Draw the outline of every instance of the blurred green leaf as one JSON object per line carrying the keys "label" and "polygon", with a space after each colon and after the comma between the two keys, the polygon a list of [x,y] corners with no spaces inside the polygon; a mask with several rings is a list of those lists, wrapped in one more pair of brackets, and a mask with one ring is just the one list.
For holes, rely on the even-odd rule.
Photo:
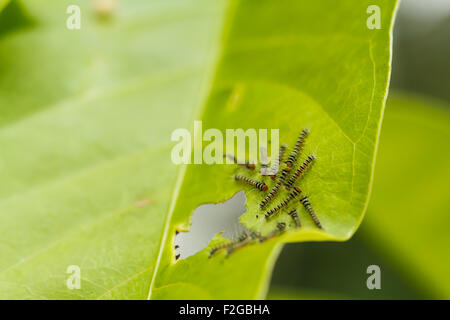
{"label": "blurred green leaf", "polygon": [[0,12],[5,8],[10,1],[11,0],[0,0]]}
{"label": "blurred green leaf", "polygon": [[[222,23],[224,3],[213,1],[122,1],[109,20],[98,19],[91,1],[23,1],[22,13],[31,15],[36,22],[33,27],[6,34],[0,42],[0,298],[72,299],[109,297],[110,292],[121,290],[125,298],[146,298],[173,185],[177,169],[170,161],[170,135],[173,129],[189,125],[193,108],[199,105],[202,84],[205,80]],[[82,17],[81,30],[66,29],[66,6],[75,3],[80,6]],[[80,265],[82,280],[81,290],[69,290],[66,286],[68,265]]]}
{"label": "blurred green leaf", "polygon": [[[247,192],[247,211],[240,219],[246,226],[264,234],[271,232],[279,221],[287,222],[290,230],[276,240],[248,247],[232,254],[227,260],[222,252],[208,260],[209,249],[219,241],[219,237],[203,251],[186,259],[174,263],[173,245],[176,229],[187,231],[189,227],[188,218],[200,204],[224,202],[244,187],[233,180],[233,173],[249,174],[246,169],[239,169],[232,165],[189,165],[179,180],[174,207],[169,213],[164,246],[159,259],[157,272],[153,279],[150,294],[153,299],[182,298],[261,298],[265,296],[268,277],[282,243],[288,241],[325,240],[346,240],[354,233],[361,221],[367,202],[372,174],[374,156],[390,69],[390,31],[396,1],[378,1],[383,17],[381,30],[369,30],[366,25],[368,1],[337,2],[333,1],[310,2],[302,1],[236,1],[232,8],[223,51],[211,92],[203,112],[199,117],[203,122],[203,130],[217,128],[224,132],[228,128],[280,128],[280,142],[293,146],[301,128],[309,127],[311,132],[303,156],[313,153],[319,158],[300,186],[309,196],[325,229],[322,233],[315,227],[305,211],[298,209],[304,226],[300,231],[293,230],[290,218],[284,212],[267,224],[258,205],[264,196],[257,192]],[[289,194],[284,190],[274,202],[279,202]],[[268,178],[257,177],[271,186],[273,182]]]}
{"label": "blurred green leaf", "polygon": [[412,97],[408,98],[401,97],[391,98],[387,106],[386,118],[383,127],[373,192],[365,224],[364,231],[369,234],[373,244],[399,265],[404,274],[439,299],[450,299],[450,277],[449,273],[450,259],[448,253],[450,218],[450,202],[447,184],[450,179],[450,169],[448,165],[450,158],[448,143],[450,139],[450,115],[448,106],[436,102]]}
{"label": "blurred green leaf", "polygon": [[[286,289],[303,293],[319,293],[317,297],[321,299],[336,297],[354,299],[414,299],[425,299],[429,297],[415,282],[413,278],[407,277],[387,255],[387,248],[381,250],[373,245],[373,240],[378,241],[378,239],[371,239],[366,233],[368,212],[360,227],[354,236],[346,242],[318,242],[292,243],[285,245],[278,259],[272,275],[269,295],[280,287]],[[381,290],[369,290],[366,283],[369,276],[366,269],[371,265],[378,265],[381,269]],[[320,292],[325,294],[320,298]]]}
{"label": "blurred green leaf", "polygon": [[[0,38],[5,36],[8,33],[31,26],[33,22],[30,18],[22,9],[18,1],[0,1]],[[2,118],[2,115],[0,115],[0,122]]]}
{"label": "blurred green leaf", "polygon": [[271,288],[271,290],[268,294],[267,299],[272,300],[337,300],[346,299],[345,297],[339,296],[335,294],[331,294],[327,293],[313,291],[301,290],[293,290],[292,288],[276,287],[275,288]]}

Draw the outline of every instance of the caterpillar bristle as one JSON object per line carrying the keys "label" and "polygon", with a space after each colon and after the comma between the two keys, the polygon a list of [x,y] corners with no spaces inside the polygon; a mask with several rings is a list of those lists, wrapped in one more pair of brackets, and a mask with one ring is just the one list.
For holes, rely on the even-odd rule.
{"label": "caterpillar bristle", "polygon": [[265,236],[260,238],[259,241],[261,243],[267,241],[267,240],[272,238],[282,233],[286,227],[286,223],[282,222],[279,222],[276,227],[272,232]]}
{"label": "caterpillar bristle", "polygon": [[233,252],[236,250],[245,246],[248,244],[249,244],[250,240],[248,239],[245,240],[237,243],[236,243],[228,248],[227,251],[227,256],[228,256]]}
{"label": "caterpillar bristle", "polygon": [[261,166],[260,170],[260,174],[264,176],[269,174],[269,167],[268,162],[267,151],[265,147],[261,146],[260,149]]}
{"label": "caterpillar bristle", "polygon": [[249,234],[246,232],[245,232],[235,241],[230,241],[217,246],[212,249],[211,250],[209,256],[210,259],[214,253],[222,249],[228,248],[231,247],[236,244],[244,241],[248,238]]}
{"label": "caterpillar bristle", "polygon": [[239,181],[252,186],[260,190],[261,191],[267,191],[268,189],[267,185],[263,182],[257,181],[248,177],[243,176],[239,175],[235,175],[234,178],[237,181]]}
{"label": "caterpillar bristle", "polygon": [[315,224],[319,229],[323,229],[323,228],[311,205],[307,196],[305,196],[301,198],[300,201],[307,211],[313,220]]}
{"label": "caterpillar bristle", "polygon": [[298,187],[294,187],[294,190],[290,193],[286,199],[285,199],[280,203],[276,206],[265,213],[264,217],[267,219],[269,219],[272,215],[276,213],[288,205],[290,201],[297,197],[302,192],[300,188]]}
{"label": "caterpillar bristle", "polygon": [[307,157],[307,158],[299,167],[293,174],[289,180],[287,181],[285,185],[286,189],[290,189],[298,178],[302,176],[306,171],[311,164],[315,159],[315,156],[311,155]]}
{"label": "caterpillar bristle", "polygon": [[236,242],[231,246],[227,249],[227,256],[228,256],[233,252],[236,250],[241,248],[249,244],[253,241],[258,238],[260,238],[260,234],[252,230],[250,232],[246,233],[247,236],[239,241]]}
{"label": "caterpillar bristle", "polygon": [[299,154],[303,148],[305,143],[306,138],[309,133],[309,129],[303,129],[298,138],[294,148],[290,155],[286,161],[285,163],[288,167],[292,167],[293,165],[296,161]]}
{"label": "caterpillar bristle", "polygon": [[260,205],[260,209],[263,209],[268,203],[272,201],[277,194],[281,186],[285,181],[286,180],[288,175],[289,175],[290,169],[288,168],[284,168],[278,180],[269,193],[261,202]]}
{"label": "caterpillar bristle", "polygon": [[255,164],[248,161],[243,162],[239,161],[235,155],[227,154],[226,153],[226,157],[233,161],[233,163],[238,164],[238,165],[246,167],[247,169],[254,170],[256,166],[255,165]]}
{"label": "caterpillar bristle", "polygon": [[275,179],[277,174],[279,170],[280,164],[282,163],[284,154],[286,150],[287,146],[284,144],[282,145],[281,145],[279,150],[278,157],[276,157],[273,164],[271,165],[270,170],[271,175],[269,176],[273,179]]}
{"label": "caterpillar bristle", "polygon": [[295,208],[293,209],[289,212],[288,213],[289,217],[290,215],[294,221],[296,225],[296,228],[300,228],[301,227],[301,223]]}

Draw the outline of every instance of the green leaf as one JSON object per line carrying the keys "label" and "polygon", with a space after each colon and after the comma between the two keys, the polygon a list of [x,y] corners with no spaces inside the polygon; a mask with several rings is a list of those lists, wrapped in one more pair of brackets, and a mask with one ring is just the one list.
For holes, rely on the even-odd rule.
{"label": "green leaf", "polygon": [[436,299],[450,299],[450,277],[448,273],[450,262],[448,247],[450,236],[448,230],[450,223],[449,216],[450,206],[447,183],[450,179],[450,169],[448,165],[450,157],[448,142],[450,138],[449,124],[450,120],[449,106],[433,101],[411,97],[400,96],[389,100],[382,134],[373,193],[364,229],[378,248],[394,261],[411,281],[417,283]]}
{"label": "green leaf", "polygon": [[23,11],[18,1],[0,1],[0,38],[4,36],[8,33],[22,29],[31,25],[32,21]]}
{"label": "green leaf", "polygon": [[[206,81],[221,28],[224,6],[222,2],[208,1],[122,1],[109,20],[98,19],[90,1],[78,1],[82,15],[81,30],[66,29],[66,7],[75,1],[31,1],[24,1],[23,13],[31,16],[36,22],[34,27],[6,34],[0,41],[1,74],[0,79],[0,297],[27,299],[84,299],[105,298],[126,284],[127,291],[121,291],[125,298],[146,298],[163,228],[177,168],[170,161],[170,134],[175,129],[189,125],[191,114],[201,98],[202,83]],[[65,284],[69,276],[65,271],[70,264],[81,267],[81,290],[69,290]]]}
{"label": "green leaf", "polygon": [[11,0],[0,0],[0,12],[7,6],[10,1]]}
{"label": "green leaf", "polygon": [[348,298],[331,293],[326,292],[319,292],[308,290],[303,289],[299,290],[295,290],[291,288],[279,287],[271,288],[271,290],[268,294],[267,299],[272,300],[337,300],[348,299]]}
{"label": "green leaf", "polygon": [[[280,128],[280,142],[293,145],[302,128],[309,127],[311,132],[307,142],[305,155],[313,153],[319,158],[300,186],[309,196],[325,229],[319,232],[306,213],[300,209],[300,215],[305,227],[299,231],[291,229],[276,240],[248,247],[233,254],[227,259],[222,252],[208,260],[208,254],[212,245],[196,255],[175,263],[172,248],[176,229],[187,231],[189,227],[189,217],[199,204],[223,202],[243,188],[232,179],[234,173],[246,171],[231,165],[189,165],[181,174],[175,192],[174,206],[169,213],[156,271],[151,284],[150,298],[158,299],[177,298],[261,298],[265,296],[268,276],[282,243],[286,241],[329,240],[346,240],[355,232],[362,219],[368,200],[375,152],[390,70],[390,32],[396,1],[377,1],[383,14],[381,30],[369,30],[366,26],[366,9],[371,3],[364,1],[343,2],[329,1],[314,2],[308,1],[237,1],[231,9],[224,48],[210,95],[200,118],[203,122],[203,129],[256,128]],[[279,220],[291,224],[288,215],[282,214],[268,223],[263,219],[258,204],[264,196],[254,192],[247,192],[247,211],[240,219],[246,226],[264,234],[271,232]],[[274,184],[266,178],[266,184]]]}
{"label": "green leaf", "polygon": [[[34,27],[6,34],[0,40],[2,71],[0,75],[0,231],[0,297],[53,299],[134,298],[153,298],[264,298],[271,267],[284,241],[348,239],[360,224],[367,201],[373,168],[374,154],[389,76],[390,38],[395,1],[377,1],[382,13],[381,30],[368,30],[366,25],[368,1],[337,2],[247,1],[230,2],[227,24],[223,27],[224,3],[204,0],[156,1],[127,1],[111,11],[109,19],[100,19],[89,1],[79,1],[83,18],[80,30],[68,30],[65,25],[66,7],[74,1],[30,1],[23,1],[25,10],[35,21]],[[318,161],[301,185],[309,195],[326,231],[317,232],[305,213],[301,213],[306,228],[299,232],[290,232],[280,239],[248,247],[225,259],[222,254],[207,260],[207,250],[175,263],[173,245],[175,228],[188,229],[189,217],[199,204],[224,201],[241,189],[230,177],[234,169],[230,166],[189,166],[181,171],[174,187],[177,169],[170,161],[170,134],[175,128],[189,127],[203,94],[202,88],[211,87],[209,97],[200,115],[206,128],[280,128],[281,141],[293,144],[300,130],[307,125],[312,131],[305,150],[318,155]],[[248,193],[248,209],[241,222],[264,233],[273,229],[274,221],[267,225],[254,218],[257,199],[254,193]],[[66,285],[68,265],[77,265],[81,267],[82,285],[81,290],[69,290]],[[222,28],[227,30],[221,57],[212,85],[208,74],[214,70],[212,57],[217,56],[217,40]]]}

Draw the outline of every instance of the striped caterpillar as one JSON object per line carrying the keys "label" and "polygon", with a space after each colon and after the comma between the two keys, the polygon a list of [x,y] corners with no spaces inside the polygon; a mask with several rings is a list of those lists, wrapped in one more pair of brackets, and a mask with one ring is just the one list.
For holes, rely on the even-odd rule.
{"label": "striped caterpillar", "polygon": [[268,171],[269,169],[268,160],[266,147],[262,146],[260,148],[261,165],[260,174],[263,175],[268,175],[269,171]]}
{"label": "striped caterpillar", "polygon": [[252,179],[251,178],[239,175],[235,175],[234,177],[236,181],[240,181],[244,183],[252,186],[260,190],[261,191],[267,191],[268,187],[267,186],[264,182],[257,181]]}
{"label": "striped caterpillar", "polygon": [[281,163],[285,152],[287,147],[284,143],[283,145],[280,146],[280,148],[277,159],[276,157],[274,161],[274,162],[270,169],[270,175],[272,179],[275,179],[276,175],[278,172],[280,164]]}
{"label": "striped caterpillar", "polygon": [[227,256],[229,255],[236,250],[243,247],[247,245],[255,239],[260,237],[260,234],[255,232],[255,231],[252,230],[248,233],[244,233],[248,236],[244,239],[236,242],[229,247],[227,251]]}
{"label": "striped caterpillar", "polygon": [[246,168],[251,170],[255,169],[255,164],[247,161],[245,163],[241,163],[236,157],[235,155],[227,154],[226,153],[226,157],[232,160],[233,162],[233,163],[246,167]]}
{"label": "striped caterpillar", "polygon": [[306,138],[309,133],[309,131],[308,129],[304,129],[300,134],[297,141],[295,146],[293,150],[285,163],[288,167],[292,167],[295,162],[296,162],[297,158],[297,157],[302,149],[303,149],[305,141]]}
{"label": "striped caterpillar", "polygon": [[286,189],[290,189],[297,179],[299,177],[304,174],[307,169],[310,165],[315,159],[316,158],[312,155],[311,155],[307,157],[307,158],[299,168],[294,172],[291,178],[287,181],[285,185]]}
{"label": "striped caterpillar", "polygon": [[290,201],[296,197],[302,192],[300,188],[299,187],[295,187],[293,191],[289,194],[287,198],[280,203],[275,207],[271,209],[265,213],[265,218],[268,219],[274,214],[283,208],[287,206]]}
{"label": "striped caterpillar", "polygon": [[291,216],[295,223],[297,228],[300,228],[301,227],[301,223],[296,211],[295,207],[294,209],[293,209],[287,214],[290,216]]}
{"label": "striped caterpillar", "polygon": [[282,233],[284,230],[286,226],[286,223],[282,222],[281,222],[277,224],[276,228],[272,232],[265,236],[260,238],[259,242],[261,243]]}
{"label": "striped caterpillar", "polygon": [[311,205],[309,201],[307,196],[301,198],[300,201],[308,212],[313,220],[315,224],[319,229],[323,229],[323,228]]}
{"label": "striped caterpillar", "polygon": [[243,233],[239,238],[237,241],[230,241],[228,242],[215,247],[210,251],[209,257],[210,259],[212,255],[219,250],[231,247],[246,240],[248,238],[248,234],[247,233]]}
{"label": "striped caterpillar", "polygon": [[262,209],[275,197],[279,190],[282,184],[283,184],[287,177],[290,171],[290,169],[289,168],[285,168],[284,170],[283,168],[281,175],[276,183],[267,196],[261,201],[260,205],[260,209]]}

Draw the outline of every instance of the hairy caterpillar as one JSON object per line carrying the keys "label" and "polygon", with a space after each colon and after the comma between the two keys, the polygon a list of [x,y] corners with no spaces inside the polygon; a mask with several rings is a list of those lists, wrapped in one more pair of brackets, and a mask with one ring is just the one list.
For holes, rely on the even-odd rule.
{"label": "hairy caterpillar", "polygon": [[239,175],[235,175],[234,177],[236,181],[240,181],[244,183],[252,186],[260,190],[261,191],[267,191],[268,187],[267,186],[264,182],[257,181],[252,179],[251,178]]}
{"label": "hairy caterpillar", "polygon": [[247,245],[255,239],[260,237],[260,234],[255,232],[255,231],[251,230],[249,233],[245,233],[247,234],[247,237],[245,239],[236,242],[228,248],[227,252],[227,256],[229,255],[236,250],[243,247]]}
{"label": "hairy caterpillar", "polygon": [[210,251],[210,253],[209,257],[210,257],[216,252],[219,250],[231,247],[236,244],[245,241],[248,237],[248,233],[243,233],[239,238],[237,241],[230,241],[228,242],[215,247]]}
{"label": "hairy caterpillar", "polygon": [[226,157],[230,159],[236,164],[244,166],[249,169],[251,170],[255,169],[255,164],[247,161],[245,163],[241,163],[236,157],[236,156],[230,154],[226,154]]}
{"label": "hairy caterpillar", "polygon": [[291,216],[295,223],[297,228],[300,228],[301,227],[301,223],[296,211],[295,207],[294,209],[293,209],[287,214]]}
{"label": "hairy caterpillar", "polygon": [[300,201],[308,212],[313,220],[315,224],[319,229],[323,229],[323,228],[311,205],[309,201],[307,196],[301,198]]}
{"label": "hairy caterpillar", "polygon": [[296,197],[302,192],[300,188],[299,187],[295,187],[293,191],[289,194],[287,198],[280,203],[275,207],[271,209],[265,213],[265,218],[268,219],[274,214],[283,208],[287,206],[290,201]]}
{"label": "hairy caterpillar", "polygon": [[270,168],[270,175],[272,179],[275,179],[277,172],[278,174],[280,163],[281,163],[285,152],[287,147],[284,143],[283,145],[280,146],[280,150],[279,151],[278,156],[274,161]]}
{"label": "hairy caterpillar", "polygon": [[265,241],[278,235],[283,232],[286,226],[286,223],[282,222],[281,222],[277,224],[276,228],[272,232],[265,236],[261,238],[260,238],[259,242],[261,243]]}
{"label": "hairy caterpillar", "polygon": [[307,157],[307,158],[299,168],[294,172],[291,178],[287,181],[285,185],[286,189],[287,189],[291,188],[297,179],[299,177],[304,174],[307,169],[310,165],[315,159],[316,158],[312,155],[311,155]]}
{"label": "hairy caterpillar", "polygon": [[270,191],[268,195],[261,201],[260,205],[260,209],[262,209],[275,197],[279,190],[282,184],[283,184],[287,177],[290,171],[290,169],[288,168],[284,168],[281,174],[281,175],[278,180],[274,186]]}
{"label": "hairy caterpillar", "polygon": [[294,163],[295,163],[300,152],[303,149],[305,141],[306,138],[309,133],[309,129],[304,129],[300,134],[293,150],[285,163],[288,167],[292,167]]}

